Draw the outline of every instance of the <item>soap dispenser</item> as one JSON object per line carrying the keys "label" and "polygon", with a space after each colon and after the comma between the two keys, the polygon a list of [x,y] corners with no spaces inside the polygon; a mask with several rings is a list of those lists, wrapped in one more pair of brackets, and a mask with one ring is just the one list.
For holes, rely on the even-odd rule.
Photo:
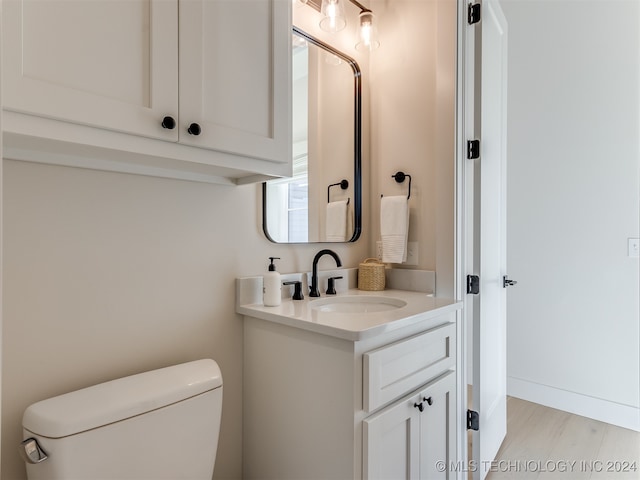
{"label": "soap dispenser", "polygon": [[269,257],[270,263],[268,267],[268,271],[263,278],[263,302],[264,306],[279,306],[281,303],[282,291],[282,286],[280,274],[276,271],[276,267],[273,260],[280,259],[279,257]]}

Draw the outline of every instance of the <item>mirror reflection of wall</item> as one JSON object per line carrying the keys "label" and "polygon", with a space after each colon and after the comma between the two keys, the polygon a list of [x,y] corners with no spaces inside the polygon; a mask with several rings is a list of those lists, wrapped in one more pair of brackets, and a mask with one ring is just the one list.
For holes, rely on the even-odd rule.
{"label": "mirror reflection of wall", "polygon": [[292,178],[272,180],[268,183],[266,199],[268,233],[275,242],[288,243],[306,243],[309,239],[308,143],[309,93],[308,83],[309,75],[309,50],[307,41],[297,35],[293,35],[292,42],[292,109],[293,173]]}
{"label": "mirror reflection of wall", "polygon": [[[360,193],[360,97],[360,72],[354,61],[295,28],[292,43],[293,165],[293,178],[270,180],[263,187],[264,214],[263,225],[265,233],[272,241],[280,243],[335,242],[355,240],[359,233],[354,216],[360,214],[360,199],[355,196]],[[328,191],[328,187],[345,179],[349,185],[345,190],[338,186]]]}

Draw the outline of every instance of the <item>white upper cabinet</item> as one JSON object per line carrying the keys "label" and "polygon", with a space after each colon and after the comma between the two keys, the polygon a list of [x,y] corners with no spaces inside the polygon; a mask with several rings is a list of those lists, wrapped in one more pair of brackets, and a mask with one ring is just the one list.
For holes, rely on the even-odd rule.
{"label": "white upper cabinet", "polygon": [[291,129],[290,70],[291,4],[282,0],[7,0],[3,2],[3,65],[6,156],[16,159],[221,183],[244,183],[291,174]]}
{"label": "white upper cabinet", "polygon": [[95,1],[68,0],[62,1],[10,0],[3,3],[4,27],[3,77],[5,89],[3,109],[86,125],[167,140],[177,141],[178,132],[161,127],[163,116],[178,116],[178,11],[177,0]]}
{"label": "white upper cabinet", "polygon": [[[286,162],[290,144],[290,124],[288,119],[290,108],[289,71],[283,68],[274,69],[272,65],[287,65],[291,32],[289,16],[290,2],[279,0],[180,0],[180,142],[277,162]],[[195,131],[189,134],[188,129],[193,123]]]}

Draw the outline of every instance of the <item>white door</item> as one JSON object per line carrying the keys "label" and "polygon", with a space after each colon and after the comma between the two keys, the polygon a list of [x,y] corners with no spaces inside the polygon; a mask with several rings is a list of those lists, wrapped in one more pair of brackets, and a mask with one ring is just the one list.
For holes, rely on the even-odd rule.
{"label": "white door", "polygon": [[180,143],[286,164],[291,161],[291,102],[290,97],[291,73],[291,2],[279,0],[181,0],[180,7]]}
{"label": "white door", "polygon": [[177,131],[162,127],[163,117],[178,117],[178,35],[177,0],[92,0],[4,0],[3,5],[3,53],[4,109],[86,125],[173,141],[177,141]]}
{"label": "white door", "polygon": [[474,269],[480,277],[480,293],[474,298],[473,315],[473,409],[479,413],[479,432],[474,432],[472,457],[478,467],[473,479],[483,479],[506,434],[506,290],[503,285],[503,278],[506,274],[506,167],[507,61],[507,25],[498,0],[482,0],[481,22],[474,27],[481,29],[481,49],[476,48],[476,78],[481,82],[480,105],[476,102],[476,108],[480,107],[480,158],[474,161]]}

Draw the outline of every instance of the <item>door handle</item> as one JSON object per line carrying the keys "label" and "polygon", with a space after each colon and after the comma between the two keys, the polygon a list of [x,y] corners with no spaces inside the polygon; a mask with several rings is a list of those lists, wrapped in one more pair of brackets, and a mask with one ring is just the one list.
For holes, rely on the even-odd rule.
{"label": "door handle", "polygon": [[514,280],[510,280],[507,275],[503,276],[503,288],[505,288],[509,286],[515,286],[518,282]]}

